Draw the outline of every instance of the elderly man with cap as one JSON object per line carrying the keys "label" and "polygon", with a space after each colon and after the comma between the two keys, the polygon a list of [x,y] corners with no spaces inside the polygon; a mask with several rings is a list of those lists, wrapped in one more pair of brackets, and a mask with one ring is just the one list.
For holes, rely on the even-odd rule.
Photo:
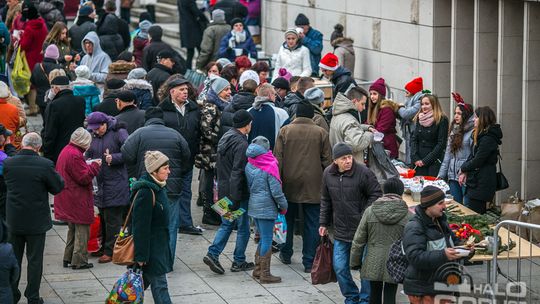
{"label": "elderly man with cap", "polygon": [[[164,153],[170,160],[170,175],[167,181],[167,192],[178,194],[182,193],[183,177],[186,171],[192,169],[189,165],[190,153],[188,143],[184,137],[177,131],[165,125],[164,118],[164,113],[162,109],[158,107],[151,107],[145,111],[145,125],[130,135],[120,150],[128,168],[129,172],[137,172],[136,178],[140,177],[145,172],[144,161],[145,152],[149,150],[158,150]],[[178,231],[178,227],[172,227],[169,224],[169,237],[171,253],[174,258],[175,253]],[[169,200],[170,206],[177,204],[177,200]],[[178,214],[170,214],[171,220],[178,218]]]}
{"label": "elderly man with cap", "polygon": [[445,195],[443,191],[433,186],[426,186],[421,193],[421,203],[415,209],[415,215],[405,226],[402,243],[405,254],[409,263],[405,275],[403,285],[405,294],[408,296],[411,303],[433,303],[434,298],[437,293],[434,289],[434,282],[433,278],[437,270],[443,265],[452,261],[456,261],[460,256],[454,246],[459,244],[457,238],[449,227],[444,211],[446,207],[445,199]]}
{"label": "elderly man with cap", "polygon": [[54,96],[52,100],[47,106],[45,113],[45,119],[46,123],[42,131],[43,137],[43,152],[44,156],[55,162],[62,149],[68,144],[71,135],[78,127],[82,127],[85,119],[85,99],[80,96],[74,96],[69,84],[69,78],[66,76],[58,76],[51,81],[51,89]]}
{"label": "elderly man with cap", "polygon": [[308,48],[310,53],[310,57],[312,74],[311,76],[318,77],[318,64],[321,58],[321,54],[323,46],[322,44],[323,34],[310,26],[310,22],[308,18],[301,12],[295,19],[295,26],[301,28],[302,30],[299,34],[299,40],[301,41],[302,45]]}
{"label": "elderly man with cap", "polygon": [[159,53],[158,58],[158,63],[147,73],[146,79],[151,83],[153,88],[154,102],[155,105],[159,104],[162,100],[159,100],[157,92],[161,86],[170,76],[174,74],[173,68],[175,63],[175,55],[174,51],[170,50],[164,50]]}
{"label": "elderly man with cap", "polygon": [[248,245],[250,233],[248,211],[249,191],[245,174],[245,169],[247,162],[246,150],[248,146],[247,135],[251,131],[252,117],[246,110],[239,110],[234,115],[234,128],[226,132],[218,143],[217,168],[218,195],[219,199],[226,197],[231,200],[233,205],[229,207],[235,210],[242,208],[247,211],[234,221],[233,223],[226,219],[222,219],[222,223],[216,234],[212,245],[209,247],[207,255],[203,258],[203,262],[214,272],[223,275],[225,271],[219,261],[219,256],[225,248],[236,222],[238,228],[234,254],[234,260],[231,267],[232,272],[248,271],[254,269],[254,263],[246,261],[245,251]]}
{"label": "elderly man with cap", "polygon": [[87,128],[92,133],[93,139],[89,149],[85,153],[86,158],[93,159],[100,159],[108,166],[104,166],[97,177],[98,190],[94,199],[94,205],[99,208],[101,223],[102,249],[97,252],[102,253],[99,259],[98,263],[107,263],[112,261],[113,250],[116,237],[120,230],[122,225],[126,207],[129,203],[129,188],[128,173],[121,152],[121,148],[128,136],[125,123],[117,121],[117,119],[100,112],[92,112],[87,119]]}
{"label": "elderly man with cap", "polygon": [[127,130],[128,134],[132,134],[136,130],[144,125],[145,119],[145,111],[141,110],[135,105],[136,101],[136,97],[134,93],[130,90],[122,90],[116,94],[116,98],[115,100],[118,111],[119,109],[119,114],[115,116],[118,121],[124,122],[127,126]]}
{"label": "elderly man with cap", "polygon": [[[40,157],[38,153],[42,144],[41,137],[36,133],[32,132],[25,135],[22,140],[22,149],[18,154],[5,160],[3,165],[4,177],[7,189],[6,214],[6,219],[9,230],[9,241],[13,247],[20,268],[26,246],[27,268],[27,285],[24,293],[29,303],[44,303],[39,296],[39,291],[43,269],[43,256],[46,238],[46,232],[52,228],[49,200],[49,194],[57,195],[64,188],[64,182],[62,178],[55,170],[53,162],[45,158]],[[12,285],[14,303],[18,303],[22,293],[18,290],[19,276],[16,283]]]}
{"label": "elderly man with cap", "polygon": [[218,56],[219,46],[221,41],[224,36],[231,30],[231,26],[225,22],[225,14],[223,10],[219,9],[214,9],[212,12],[212,20],[208,27],[204,30],[202,39],[199,56],[196,65],[197,69],[203,70],[207,64],[211,61],[218,59],[217,54]]}
{"label": "elderly man with cap", "polygon": [[333,266],[341,292],[345,299],[345,303],[368,303],[370,294],[369,281],[361,279],[361,292],[353,280],[349,266],[351,248],[354,235],[362,217],[364,210],[383,194],[375,174],[363,164],[353,159],[353,150],[351,146],[342,142],[335,144],[332,151],[333,163],[324,170],[322,181],[320,219],[319,235],[323,236],[328,234],[328,229],[333,222],[334,228],[334,239]]}
{"label": "elderly man with cap", "polygon": [[[295,218],[299,212],[303,212],[303,238],[302,261],[306,274],[311,271],[316,249],[319,243],[318,230],[319,225],[321,181],[324,169],[332,163],[331,148],[328,138],[328,132],[314,123],[312,119],[314,114],[313,107],[305,102],[298,105],[296,117],[291,123],[280,129],[274,152],[279,164],[280,173],[283,183],[283,190],[290,206],[286,215],[288,231],[294,231]],[[290,264],[293,253],[293,233],[288,233],[285,245],[281,249],[280,258],[283,263]]]}
{"label": "elderly man with cap", "polygon": [[168,86],[168,96],[161,102],[159,106],[163,111],[165,125],[179,132],[185,138],[188,143],[191,154],[188,162],[183,165],[184,169],[180,180],[170,180],[169,183],[181,183],[177,186],[181,191],[168,193],[171,204],[171,229],[180,229],[180,233],[202,235],[202,230],[193,226],[193,221],[191,215],[191,201],[192,195],[191,186],[193,174],[193,168],[195,156],[198,153],[201,135],[200,130],[201,113],[197,103],[188,99],[188,88],[189,82],[181,77],[170,82]]}
{"label": "elderly man with cap", "polygon": [[329,132],[329,126],[326,120],[325,115],[326,115],[322,107],[325,97],[324,92],[320,88],[315,87],[305,90],[304,95],[305,101],[309,103],[313,107],[314,113],[313,119],[314,123]]}

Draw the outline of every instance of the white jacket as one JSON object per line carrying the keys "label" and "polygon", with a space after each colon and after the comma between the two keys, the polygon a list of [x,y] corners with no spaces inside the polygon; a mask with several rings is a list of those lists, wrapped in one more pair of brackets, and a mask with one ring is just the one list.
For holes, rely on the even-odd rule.
{"label": "white jacket", "polygon": [[280,68],[285,68],[293,76],[309,77],[312,72],[310,60],[310,55],[309,51],[305,46],[301,46],[293,50],[292,51],[282,45],[279,51],[277,56],[274,75],[272,80],[278,77],[278,72]]}

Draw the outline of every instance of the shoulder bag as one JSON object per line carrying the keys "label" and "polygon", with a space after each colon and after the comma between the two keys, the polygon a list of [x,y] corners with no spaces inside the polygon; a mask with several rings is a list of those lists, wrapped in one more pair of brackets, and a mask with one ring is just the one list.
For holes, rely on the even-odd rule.
{"label": "shoulder bag", "polygon": [[496,191],[498,191],[506,189],[509,187],[509,184],[507,180],[502,171],[501,164],[502,157],[501,156],[499,150],[498,152],[498,163],[499,169],[497,173],[496,174]]}

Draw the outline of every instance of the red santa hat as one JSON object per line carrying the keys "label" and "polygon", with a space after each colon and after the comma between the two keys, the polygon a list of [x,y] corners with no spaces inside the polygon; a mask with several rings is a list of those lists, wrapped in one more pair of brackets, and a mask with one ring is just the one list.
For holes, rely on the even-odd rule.
{"label": "red santa hat", "polygon": [[319,64],[319,67],[323,69],[328,70],[335,71],[339,66],[338,60],[337,56],[332,53],[327,53],[321,60]]}
{"label": "red santa hat", "polygon": [[410,93],[413,95],[423,90],[423,80],[421,77],[417,77],[405,85],[405,89]]}

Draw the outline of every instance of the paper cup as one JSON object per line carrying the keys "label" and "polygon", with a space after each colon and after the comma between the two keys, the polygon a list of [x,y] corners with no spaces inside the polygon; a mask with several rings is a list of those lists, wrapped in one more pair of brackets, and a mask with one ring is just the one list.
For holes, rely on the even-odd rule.
{"label": "paper cup", "polygon": [[243,53],[243,49],[236,48],[235,50],[234,48],[235,54],[236,58],[237,57],[242,55]]}

